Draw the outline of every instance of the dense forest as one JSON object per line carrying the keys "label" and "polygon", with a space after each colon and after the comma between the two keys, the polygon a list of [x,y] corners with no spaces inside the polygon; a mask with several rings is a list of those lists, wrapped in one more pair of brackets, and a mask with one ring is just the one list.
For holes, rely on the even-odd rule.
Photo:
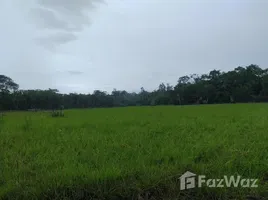
{"label": "dense forest", "polygon": [[200,75],[194,74],[187,76],[180,77],[177,83],[174,87],[168,84],[161,83],[157,89],[151,92],[147,91],[143,88],[137,93],[130,93],[126,91],[120,91],[115,89],[110,94],[104,91],[97,90],[90,94],[79,94],[75,93],[65,94],[61,94],[57,89],[39,90],[20,90],[19,85],[10,78],[4,75],[0,75],[0,110],[7,110],[52,109],[57,109],[61,107],[68,108],[83,108],[106,107],[132,106],[151,105],[176,105],[199,104],[229,103],[244,102],[268,102],[268,69],[263,69],[258,66],[253,64],[246,67],[238,67],[231,71],[225,72],[218,70],[213,70],[206,74]]}

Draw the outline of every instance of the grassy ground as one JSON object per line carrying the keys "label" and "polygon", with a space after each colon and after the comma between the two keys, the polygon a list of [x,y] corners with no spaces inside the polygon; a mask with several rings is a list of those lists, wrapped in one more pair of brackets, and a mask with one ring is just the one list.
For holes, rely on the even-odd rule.
{"label": "grassy ground", "polygon": [[[228,105],[144,107],[115,108],[107,109],[71,110],[65,112],[65,118],[53,118],[47,113],[26,113],[20,112],[7,114],[0,122],[0,199],[89,199],[94,197],[98,199],[175,199],[176,195],[180,199],[239,199],[268,197],[268,104],[239,104],[235,105]],[[180,191],[178,177],[186,171],[190,171],[211,178],[221,178],[225,175],[240,175],[244,178],[258,178],[258,188],[214,188],[204,187],[184,191]]]}

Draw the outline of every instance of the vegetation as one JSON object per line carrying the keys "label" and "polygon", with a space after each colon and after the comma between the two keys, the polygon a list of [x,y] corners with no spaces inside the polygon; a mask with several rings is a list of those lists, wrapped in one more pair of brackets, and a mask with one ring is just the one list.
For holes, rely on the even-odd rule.
{"label": "vegetation", "polygon": [[[10,112],[5,115],[0,130],[0,199],[18,199],[22,200],[41,199],[156,199],[162,198],[171,199],[176,196],[185,199],[263,199],[268,196],[268,137],[267,133],[268,127],[267,104],[224,104],[222,105],[138,107],[102,109],[67,110],[64,118],[53,118],[46,112]],[[178,177],[188,170],[197,174],[204,175],[210,178],[220,178],[224,175],[240,175],[245,178],[258,178],[259,188],[212,188],[204,187],[184,191],[180,191]]]}
{"label": "vegetation", "polygon": [[[5,75],[0,75],[0,110],[17,110],[13,112],[0,113],[0,199],[6,200],[17,199],[21,200],[42,199],[80,199],[135,199],[142,200],[165,199],[226,199],[265,199],[268,195],[268,134],[268,117],[266,104],[222,104],[228,103],[263,102],[268,101],[268,69],[262,69],[256,65],[252,65],[245,67],[240,67],[228,72],[214,70],[204,75],[192,75],[180,77],[175,87],[161,83],[156,91],[148,92],[143,87],[139,93],[132,93],[114,90],[110,95],[106,92],[97,90],[90,94],[61,94],[57,89],[39,90],[20,90],[18,84]],[[258,178],[258,188],[214,188],[204,187],[181,191],[178,178],[186,171],[190,171],[199,175],[205,175],[209,178],[221,178],[225,175],[240,175],[244,178]],[[52,112],[18,112],[21,110],[39,111],[46,110],[52,110]],[[190,104],[218,104],[216,105],[189,106]],[[72,108],[102,108],[106,109],[70,109]],[[153,105],[170,105],[156,107]]]}
{"label": "vegetation", "polygon": [[52,111],[51,116],[54,117],[64,117],[64,113],[61,111]]}
{"label": "vegetation", "polygon": [[129,106],[144,105],[176,105],[199,104],[229,103],[242,102],[268,102],[268,69],[262,69],[256,65],[250,65],[246,67],[238,67],[231,71],[227,72],[222,72],[218,70],[214,70],[205,75],[192,75],[180,77],[177,84],[174,87],[164,83],[160,84],[157,90],[148,93],[143,87],[139,93],[129,93],[125,91],[114,90],[110,95],[106,92],[97,90],[90,94],[60,94],[57,89],[39,90],[18,90],[18,85],[9,78],[3,75],[0,76],[0,109],[7,110],[52,109],[59,108],[61,105],[67,108],[110,107]]}

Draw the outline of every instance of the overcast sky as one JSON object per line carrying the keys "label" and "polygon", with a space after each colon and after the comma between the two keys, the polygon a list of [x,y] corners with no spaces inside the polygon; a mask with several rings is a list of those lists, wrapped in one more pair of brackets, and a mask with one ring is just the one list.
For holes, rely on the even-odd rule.
{"label": "overcast sky", "polygon": [[104,0],[105,2],[98,0],[1,0],[0,13],[1,36],[0,41],[0,73],[9,76],[17,82],[22,89],[39,89],[56,88],[65,93],[70,92],[87,93],[97,89],[104,90],[109,92],[115,88],[120,90],[137,91],[142,87],[148,90],[156,89],[161,82],[175,84],[180,76],[195,73],[202,74],[214,69],[230,70],[238,66],[257,64],[264,68],[268,68],[268,11],[268,0]]}

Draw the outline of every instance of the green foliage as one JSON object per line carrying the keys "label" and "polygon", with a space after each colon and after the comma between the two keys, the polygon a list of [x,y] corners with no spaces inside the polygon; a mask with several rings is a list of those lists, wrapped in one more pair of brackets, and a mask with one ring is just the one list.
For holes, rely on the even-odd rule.
{"label": "green foliage", "polygon": [[22,129],[25,131],[30,131],[32,127],[32,120],[30,116],[26,116],[24,119],[24,124],[23,122]]}
{"label": "green foliage", "polygon": [[[130,93],[124,90],[120,91],[114,89],[110,95],[104,91],[97,90],[90,94],[78,94],[74,93],[66,94],[60,94],[58,90],[54,89],[42,90],[22,90],[10,92],[7,88],[12,88],[10,84],[1,84],[1,75],[0,78],[0,109],[7,110],[30,110],[34,109],[51,110],[58,109],[62,107],[67,108],[88,108],[115,107],[134,106],[139,105],[143,106],[156,105],[178,105],[201,104],[229,103],[262,102],[268,102],[268,69],[263,70],[258,65],[251,65],[244,67],[238,67],[231,71],[226,72],[222,72],[218,70],[212,70],[207,74],[199,75],[195,74],[179,77],[177,83],[174,87],[168,84],[161,83],[157,89],[149,92],[142,88],[139,93]],[[6,76],[5,80],[13,81]]]}
{"label": "green foliage", "polygon": [[4,75],[1,75],[0,73],[0,92],[5,92],[14,91],[18,89],[19,87],[20,86],[16,83],[10,78]]}
{"label": "green foliage", "polygon": [[[230,104],[228,105],[179,106],[135,107],[107,109],[69,110],[65,111],[68,117],[56,121],[45,113],[39,112],[17,112],[7,113],[0,139],[0,199],[18,199],[22,200],[41,199],[137,199],[148,195],[155,199],[223,199],[246,199],[249,195],[254,199],[263,199],[267,197],[268,185],[267,179],[268,147],[268,122],[267,104]],[[259,178],[259,188],[244,189],[240,188],[198,188],[186,191],[180,191],[177,178],[187,170],[199,174],[205,175],[209,178],[220,178],[224,175],[240,175],[245,178]],[[25,121],[27,115],[30,120],[27,131],[21,128]]]}
{"label": "green foliage", "polygon": [[55,110],[51,112],[51,116],[54,117],[64,117],[64,112],[61,110]]}
{"label": "green foliage", "polygon": [[4,113],[1,113],[0,111],[0,130],[2,126],[3,128],[4,122]]}

